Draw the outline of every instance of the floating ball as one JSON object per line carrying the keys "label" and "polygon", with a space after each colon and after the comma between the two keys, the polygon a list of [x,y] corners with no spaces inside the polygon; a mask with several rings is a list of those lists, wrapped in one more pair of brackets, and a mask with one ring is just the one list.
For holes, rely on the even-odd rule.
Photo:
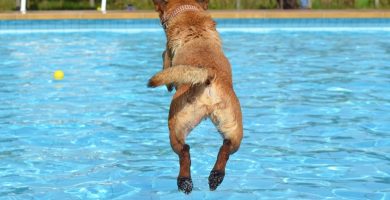
{"label": "floating ball", "polygon": [[60,70],[56,70],[53,75],[53,78],[56,80],[62,80],[64,77],[64,72]]}

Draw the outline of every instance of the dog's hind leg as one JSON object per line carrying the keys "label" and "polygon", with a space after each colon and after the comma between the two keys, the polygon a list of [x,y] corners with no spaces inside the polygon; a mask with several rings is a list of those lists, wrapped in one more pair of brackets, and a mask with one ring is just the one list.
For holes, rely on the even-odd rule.
{"label": "dog's hind leg", "polygon": [[177,133],[177,130],[173,127],[175,127],[177,122],[173,122],[173,121],[177,121],[173,119],[169,120],[170,138],[171,147],[178,156],[179,158],[180,169],[179,174],[177,180],[177,185],[179,190],[184,192],[184,193],[188,194],[192,191],[193,185],[191,177],[190,169],[191,165],[190,151],[190,147],[189,145],[185,143],[185,135],[188,133],[181,132]]}
{"label": "dog's hind leg", "polygon": [[209,186],[210,190],[215,190],[222,182],[224,178],[225,174],[225,168],[230,155],[236,152],[240,145],[243,136],[242,117],[239,102],[237,98],[234,93],[233,93],[228,100],[225,105],[215,109],[211,115],[211,118],[213,122],[217,127],[219,131],[222,135],[224,139],[223,144],[220,149],[218,155],[217,160],[209,176]]}
{"label": "dog's hind leg", "polygon": [[193,185],[190,172],[191,162],[190,154],[189,149],[190,151],[190,147],[188,144],[184,144],[179,155],[180,170],[179,173],[177,180],[177,185],[179,190],[185,192],[183,193],[188,194],[192,191]]}
{"label": "dog's hind leg", "polygon": [[190,169],[191,165],[190,152],[190,146],[187,144],[185,142],[186,137],[193,128],[200,123],[205,114],[205,110],[201,109],[196,109],[195,105],[191,104],[183,104],[179,103],[180,99],[173,99],[171,106],[169,120],[170,142],[172,148],[179,158],[180,168],[179,174],[177,180],[178,189],[184,193],[188,194],[192,191],[193,185],[191,177]]}

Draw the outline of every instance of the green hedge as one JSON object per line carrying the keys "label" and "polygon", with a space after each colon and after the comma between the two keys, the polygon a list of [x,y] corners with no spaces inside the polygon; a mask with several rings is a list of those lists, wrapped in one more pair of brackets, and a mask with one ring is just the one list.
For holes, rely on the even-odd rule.
{"label": "green hedge", "polygon": [[115,2],[113,1],[108,0],[108,8],[116,9],[127,8],[125,7],[129,4],[133,5],[136,9],[143,9],[141,10],[148,9],[146,10],[154,9],[153,1],[151,0],[115,0]]}
{"label": "green hedge", "polygon": [[[27,0],[28,10],[76,10],[91,9],[95,9],[95,7],[90,7],[89,4],[89,0]],[[96,0],[96,4],[97,3],[99,2]]]}
{"label": "green hedge", "polygon": [[[126,8],[127,4],[132,4],[135,8],[143,10],[146,9],[154,9],[153,3],[152,0],[115,0],[113,1],[107,0],[108,5],[108,9],[119,9]],[[276,0],[241,0],[241,9],[272,9],[277,7]],[[210,0],[209,8],[212,9],[236,9],[236,0]]]}
{"label": "green hedge", "polygon": [[[242,9],[272,9],[277,8],[277,4],[276,0],[240,0],[240,3],[239,8]],[[236,9],[237,5],[236,0],[210,0],[210,9]]]}
{"label": "green hedge", "polygon": [[[315,9],[375,9],[375,0],[312,0],[312,8]],[[388,0],[379,0],[380,8],[384,9],[386,8],[390,8],[390,1]]]}
{"label": "green hedge", "polygon": [[375,0],[331,0],[333,1],[325,0],[312,0],[312,8],[315,9],[342,9],[361,8],[367,9],[370,8],[375,8]]}
{"label": "green hedge", "polygon": [[68,10],[79,10],[90,9],[94,9],[94,8],[89,6],[89,2],[84,1],[80,2],[59,1],[54,1],[44,0],[43,1],[37,4],[37,10],[63,10],[65,7],[67,11]]}
{"label": "green hedge", "polygon": [[0,0],[0,11],[14,10],[16,7],[16,1],[14,0]]}
{"label": "green hedge", "polygon": [[[95,6],[90,6],[90,0],[28,0],[27,10],[71,10],[94,9],[100,6],[101,0],[95,0]],[[371,9],[375,8],[375,0],[312,0],[312,9],[350,9],[354,8],[361,9]],[[132,4],[136,9],[143,10],[153,9],[153,5],[152,0],[107,0],[107,10],[121,10],[126,9],[127,5]],[[277,0],[240,0],[240,9],[277,9]],[[236,0],[210,0],[209,9],[237,9]],[[16,10],[16,0],[0,0],[0,10]],[[379,0],[381,9],[386,9],[390,8],[390,0]]]}

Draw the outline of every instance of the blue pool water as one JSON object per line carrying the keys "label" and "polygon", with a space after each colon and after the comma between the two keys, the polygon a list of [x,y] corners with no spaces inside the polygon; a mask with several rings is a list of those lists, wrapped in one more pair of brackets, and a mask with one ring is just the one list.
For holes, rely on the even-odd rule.
{"label": "blue pool water", "polygon": [[[178,160],[168,144],[167,116],[171,95],[164,88],[150,89],[146,87],[147,79],[161,68],[161,53],[164,47],[165,39],[161,29],[111,31],[107,30],[83,31],[62,29],[27,32],[0,30],[0,199],[228,199],[365,199],[390,200],[390,29],[375,29],[362,26],[356,30],[337,24],[338,28],[276,28],[272,26],[249,30],[249,28],[220,29],[225,51],[233,66],[234,86],[242,105],[245,136],[240,150],[230,158],[224,182],[215,192],[208,191],[207,179],[222,140],[210,121],[205,121],[192,132],[188,139],[191,149],[194,190],[188,197],[177,191]],[[65,78],[61,81],[52,81],[52,73],[58,69],[64,70]]]}

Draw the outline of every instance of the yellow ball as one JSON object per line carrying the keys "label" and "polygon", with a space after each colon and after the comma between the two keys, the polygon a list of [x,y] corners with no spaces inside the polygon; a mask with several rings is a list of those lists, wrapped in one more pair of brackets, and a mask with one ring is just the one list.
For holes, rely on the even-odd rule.
{"label": "yellow ball", "polygon": [[64,72],[60,70],[56,70],[53,75],[54,79],[57,80],[62,80],[64,77]]}

